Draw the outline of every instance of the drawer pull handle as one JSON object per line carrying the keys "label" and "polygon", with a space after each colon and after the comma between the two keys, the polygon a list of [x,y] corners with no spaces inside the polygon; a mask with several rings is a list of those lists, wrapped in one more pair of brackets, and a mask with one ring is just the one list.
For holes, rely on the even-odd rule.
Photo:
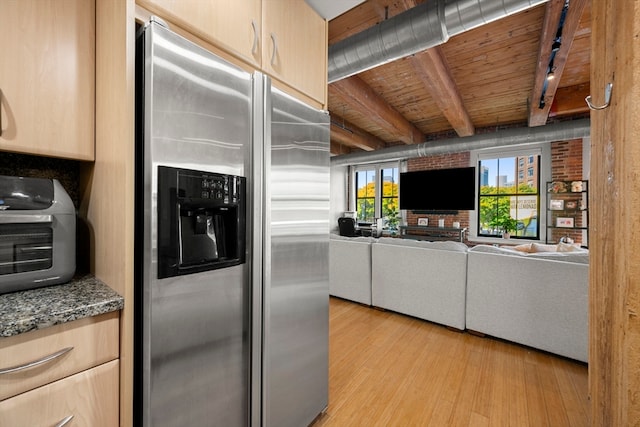
{"label": "drawer pull handle", "polygon": [[39,359],[22,365],[1,369],[0,370],[0,375],[5,374],[16,372],[32,368],[38,366],[56,359],[71,351],[75,347],[68,347],[54,353]]}
{"label": "drawer pull handle", "polygon": [[62,427],[68,424],[74,417],[75,416],[72,415],[68,416],[55,425],[55,427]]}

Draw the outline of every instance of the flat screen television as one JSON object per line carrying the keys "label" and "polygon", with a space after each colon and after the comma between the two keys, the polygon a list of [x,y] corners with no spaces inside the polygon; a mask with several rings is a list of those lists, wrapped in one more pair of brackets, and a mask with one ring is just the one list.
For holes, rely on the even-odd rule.
{"label": "flat screen television", "polygon": [[475,167],[456,168],[418,171],[401,173],[399,183],[400,209],[428,211],[444,211],[475,210]]}

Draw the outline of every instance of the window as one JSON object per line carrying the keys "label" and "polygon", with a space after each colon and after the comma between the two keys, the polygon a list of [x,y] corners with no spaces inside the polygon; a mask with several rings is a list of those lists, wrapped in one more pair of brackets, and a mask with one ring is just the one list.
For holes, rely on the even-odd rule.
{"label": "window", "polygon": [[356,183],[357,187],[356,198],[356,209],[358,221],[373,222],[375,217],[375,203],[376,187],[375,182],[376,170],[364,170],[356,172]]}
{"label": "window", "polygon": [[529,165],[530,164],[534,163],[534,159],[535,157],[531,155],[529,157],[528,163],[529,161]]}
{"label": "window", "polygon": [[383,218],[383,229],[396,229],[399,221],[399,203],[398,199],[399,189],[399,169],[397,163],[390,164],[385,164],[360,166],[355,169],[355,184],[356,188],[355,195],[356,216],[358,221],[374,223],[377,218]]}
{"label": "window", "polygon": [[488,171],[488,179],[484,182],[480,181],[478,190],[479,196],[479,209],[477,217],[477,235],[487,237],[501,237],[504,232],[509,232],[512,238],[539,239],[539,226],[538,222],[540,201],[539,184],[540,176],[533,176],[539,169],[540,155],[527,155],[535,161],[527,166],[528,180],[524,181],[524,164],[520,160],[526,157],[510,156],[480,159],[478,163],[479,169]]}
{"label": "window", "polygon": [[384,228],[396,229],[398,224],[399,206],[398,193],[399,195],[399,181],[398,170],[397,166],[392,168],[383,168],[381,176],[382,183],[381,202],[381,216],[384,220]]}

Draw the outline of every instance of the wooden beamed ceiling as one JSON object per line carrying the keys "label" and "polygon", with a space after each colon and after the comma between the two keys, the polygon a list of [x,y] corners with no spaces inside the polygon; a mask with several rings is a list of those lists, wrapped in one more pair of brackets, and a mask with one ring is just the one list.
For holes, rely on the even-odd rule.
{"label": "wooden beamed ceiling", "polygon": [[[545,4],[485,25],[450,38],[448,42],[408,57],[397,60],[333,83],[329,84],[329,109],[332,119],[331,134],[332,154],[344,154],[359,150],[373,151],[392,145],[421,143],[442,134],[456,134],[460,137],[473,135],[477,129],[510,126],[541,126],[551,119],[584,114],[589,111],[584,99],[589,93],[590,39],[590,0],[571,0],[561,33],[561,46],[555,55],[553,63],[554,79],[546,83],[543,108],[539,108],[553,43],[557,35],[558,23],[566,0],[551,0]],[[329,22],[329,44],[339,41],[419,4],[425,0],[368,0]]]}

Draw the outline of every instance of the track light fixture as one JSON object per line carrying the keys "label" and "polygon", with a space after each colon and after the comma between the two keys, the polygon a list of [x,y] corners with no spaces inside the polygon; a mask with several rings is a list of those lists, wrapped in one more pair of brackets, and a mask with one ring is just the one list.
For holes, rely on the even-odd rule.
{"label": "track light fixture", "polygon": [[545,80],[544,80],[541,94],[539,102],[539,109],[543,109],[546,105],[545,98],[548,83],[555,78],[554,72],[556,68],[554,65],[554,60],[557,53],[560,49],[562,44],[561,42],[562,38],[562,31],[564,23],[569,6],[569,0],[565,0],[565,2],[562,10],[555,37],[553,41]]}

